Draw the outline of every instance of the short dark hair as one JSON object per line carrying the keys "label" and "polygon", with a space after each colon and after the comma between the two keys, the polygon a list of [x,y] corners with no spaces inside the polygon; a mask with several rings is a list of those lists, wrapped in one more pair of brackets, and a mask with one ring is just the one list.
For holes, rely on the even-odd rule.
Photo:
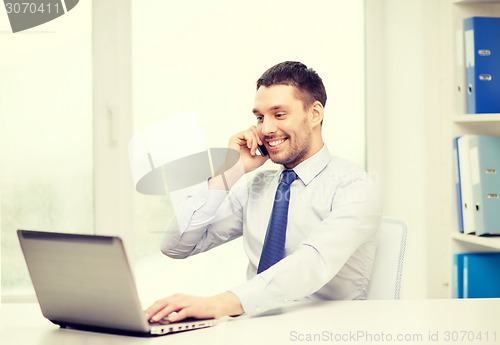
{"label": "short dark hair", "polygon": [[315,101],[319,101],[324,107],[326,104],[327,97],[325,88],[323,83],[317,72],[302,63],[293,61],[286,61],[269,68],[257,81],[257,90],[262,86],[268,87],[272,85],[291,85],[296,87],[299,92],[298,98],[302,100],[305,107],[311,106]]}

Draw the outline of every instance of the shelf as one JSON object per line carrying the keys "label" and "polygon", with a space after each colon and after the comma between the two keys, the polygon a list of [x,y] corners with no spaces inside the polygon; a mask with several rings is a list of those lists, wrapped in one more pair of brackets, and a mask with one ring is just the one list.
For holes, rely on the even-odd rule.
{"label": "shelf", "polygon": [[473,123],[494,122],[500,122],[500,114],[470,114],[468,115],[463,115],[457,116],[454,120],[455,123]]}
{"label": "shelf", "polygon": [[453,119],[453,123],[456,127],[455,132],[457,135],[472,134],[483,135],[500,136],[500,114],[475,114],[473,115],[463,115],[457,116]]}
{"label": "shelf", "polygon": [[496,237],[485,237],[473,235],[469,235],[461,233],[452,233],[451,235],[452,239],[463,242],[468,243],[490,248],[500,250],[500,236]]}
{"label": "shelf", "polygon": [[500,3],[500,0],[454,0],[453,3],[458,4],[464,4],[485,3]]}

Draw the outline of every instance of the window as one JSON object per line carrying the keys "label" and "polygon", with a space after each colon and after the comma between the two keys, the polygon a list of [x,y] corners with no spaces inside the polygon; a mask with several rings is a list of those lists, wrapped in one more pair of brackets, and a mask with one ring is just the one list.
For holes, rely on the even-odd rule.
{"label": "window", "polygon": [[[19,295],[32,294],[31,284],[15,231],[20,228],[27,229],[72,232],[92,232],[94,228],[93,165],[93,144],[91,46],[91,1],[82,1],[69,13],[51,22],[24,32],[0,35],[2,54],[0,68],[0,163],[1,291],[4,300],[11,300]],[[0,30],[10,30],[7,18],[0,17]]]}

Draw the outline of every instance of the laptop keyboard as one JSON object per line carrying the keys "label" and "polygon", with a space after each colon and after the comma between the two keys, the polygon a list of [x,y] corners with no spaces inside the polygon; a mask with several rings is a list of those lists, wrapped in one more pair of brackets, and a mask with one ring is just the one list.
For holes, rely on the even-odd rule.
{"label": "laptop keyboard", "polygon": [[149,324],[153,326],[156,325],[167,325],[179,323],[186,323],[204,321],[196,318],[189,317],[182,320],[176,322],[172,322],[165,318],[157,322],[149,321]]}

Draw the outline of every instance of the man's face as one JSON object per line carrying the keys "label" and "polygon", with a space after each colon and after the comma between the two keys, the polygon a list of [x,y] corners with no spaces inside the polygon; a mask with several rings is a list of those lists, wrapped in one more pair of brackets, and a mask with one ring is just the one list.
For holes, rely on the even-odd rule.
{"label": "man's face", "polygon": [[259,135],[267,149],[271,160],[276,163],[282,164],[287,168],[292,168],[312,155],[311,150],[313,131],[313,127],[311,121],[311,114],[310,110],[304,108],[304,103],[297,96],[297,92],[295,86],[285,85],[272,85],[269,87],[262,86],[257,90],[253,112],[257,119],[257,128]]}

